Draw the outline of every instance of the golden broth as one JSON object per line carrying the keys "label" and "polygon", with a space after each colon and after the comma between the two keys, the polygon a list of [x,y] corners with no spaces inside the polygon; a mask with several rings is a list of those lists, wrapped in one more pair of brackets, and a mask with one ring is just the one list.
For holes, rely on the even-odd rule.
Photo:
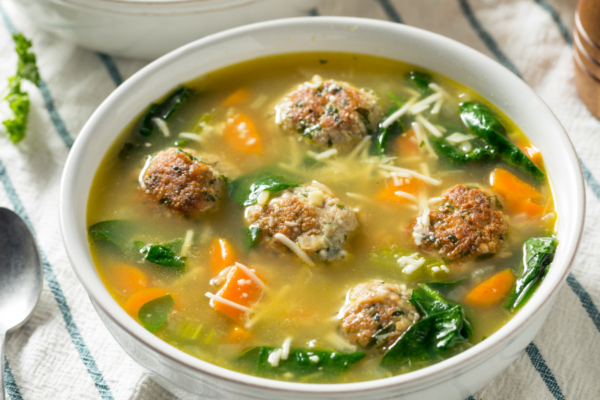
{"label": "golden broth", "polygon": [[[278,346],[290,336],[295,347],[306,347],[312,342],[318,348],[337,348],[330,334],[336,334],[340,322],[334,318],[344,301],[346,292],[357,283],[376,280],[414,286],[418,282],[454,280],[466,276],[470,279],[446,294],[450,299],[461,302],[470,289],[496,272],[510,267],[517,272],[522,256],[522,244],[528,237],[553,235],[556,221],[550,187],[547,180],[537,186],[546,204],[546,219],[528,219],[505,212],[508,225],[506,245],[501,254],[486,259],[448,264],[450,273],[405,275],[399,267],[374,263],[369,258],[372,251],[389,246],[411,249],[406,231],[411,220],[420,213],[415,205],[386,203],[377,199],[377,193],[392,182],[368,154],[368,146],[351,157],[339,154],[310,169],[304,167],[303,160],[308,150],[317,151],[295,135],[283,133],[274,121],[273,105],[290,91],[316,74],[328,79],[346,81],[357,87],[373,89],[385,111],[392,103],[387,93],[406,94],[405,74],[415,67],[383,58],[339,53],[303,53],[257,59],[204,75],[185,85],[198,91],[168,122],[171,137],[165,137],[159,131],[144,139],[136,133],[137,118],[119,137],[105,156],[92,185],[88,207],[88,226],[104,220],[123,219],[135,221],[140,233],[134,238],[145,243],[162,243],[184,237],[189,230],[194,231],[184,273],[174,273],[140,258],[135,262],[125,259],[115,248],[90,241],[93,258],[102,279],[116,301],[125,307],[133,293],[121,280],[118,270],[124,263],[137,267],[145,275],[145,286],[165,289],[176,301],[166,325],[156,332],[157,336],[183,351],[225,368],[240,369],[234,361],[244,349],[255,346]],[[185,219],[156,204],[141,191],[138,179],[147,157],[167,147],[183,147],[218,156],[229,180],[259,168],[276,166],[279,171],[287,171],[305,182],[317,181],[328,186],[343,203],[356,210],[359,226],[347,243],[348,259],[309,267],[291,253],[279,254],[260,246],[247,250],[243,207],[228,198],[221,202],[219,210],[194,220]],[[216,272],[211,271],[209,249],[214,238],[225,238],[235,248],[236,260],[256,270],[267,284],[268,290],[254,307],[247,326],[248,337],[240,341],[233,338],[231,332],[236,323],[211,307],[204,293],[217,291],[209,282]],[[394,159],[394,165],[427,174],[443,182],[440,186],[424,185],[426,198],[439,197],[443,191],[457,184],[475,185],[489,191],[489,176],[496,164],[458,167],[440,163],[422,150],[419,155]],[[248,155],[233,150],[222,134],[223,124],[232,113],[244,113],[254,121],[263,145],[263,153]],[[473,328],[472,340],[453,349],[448,356],[476,344],[505,324],[513,316],[500,304],[484,308],[464,308]],[[378,366],[381,355],[371,353],[348,372],[325,379],[319,375],[281,378],[304,382],[355,382],[391,376],[390,372]],[[471,90],[439,75],[433,78],[454,99],[445,101],[439,117],[459,125],[458,103],[467,100],[485,101]],[[521,146],[528,144],[527,138],[512,122],[496,111],[507,130],[508,138]],[[239,104],[224,107],[223,101],[239,88],[246,88],[250,98]],[[183,146],[174,146],[180,132],[197,133],[202,142],[189,141]],[[124,161],[118,156],[126,142],[137,142],[142,145]],[[390,154],[398,153],[395,138],[390,144]],[[212,114],[209,123],[201,117],[206,113]]]}

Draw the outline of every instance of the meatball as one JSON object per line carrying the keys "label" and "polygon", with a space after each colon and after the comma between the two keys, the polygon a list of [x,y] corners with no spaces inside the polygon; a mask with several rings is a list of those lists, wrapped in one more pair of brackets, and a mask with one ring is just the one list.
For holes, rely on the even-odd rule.
{"label": "meatball", "polygon": [[189,217],[194,217],[205,211],[218,209],[218,203],[221,198],[224,185],[222,177],[209,162],[208,159],[200,159],[193,150],[184,150],[172,148],[158,153],[150,162],[141,177],[141,188],[149,197],[176,213]]}
{"label": "meatball", "polygon": [[501,211],[496,210],[491,196],[480,189],[458,185],[444,192],[442,203],[438,211],[429,211],[428,218],[424,215],[417,217],[410,227],[415,245],[425,251],[440,254],[452,260],[476,257],[482,255],[490,255],[499,252],[504,242],[507,226]]}
{"label": "meatball", "polygon": [[333,80],[323,81],[316,75],[312,82],[304,82],[294,91],[290,93],[276,105],[276,121],[286,132],[303,134],[313,145],[321,147],[339,146],[361,138],[375,130],[383,115],[377,97],[373,94],[362,89],[357,89],[346,83]]}
{"label": "meatball", "polygon": [[392,346],[405,331],[421,317],[418,311],[408,300],[411,294],[411,290],[402,285],[378,282],[371,282],[358,284],[348,292],[345,303],[338,314],[341,321],[341,331],[349,343],[359,345],[364,348],[375,348],[381,351],[385,350]]}
{"label": "meatball", "polygon": [[309,257],[313,255],[324,260],[344,259],[347,254],[344,249],[344,245],[348,236],[357,226],[357,220],[354,212],[337,198],[319,188],[310,186],[302,186],[292,189],[288,189],[280,193],[263,206],[258,204],[248,207],[245,214],[247,220],[252,227],[260,227],[261,238],[263,243],[277,250],[285,250],[286,246],[273,236],[279,232],[297,244]]}

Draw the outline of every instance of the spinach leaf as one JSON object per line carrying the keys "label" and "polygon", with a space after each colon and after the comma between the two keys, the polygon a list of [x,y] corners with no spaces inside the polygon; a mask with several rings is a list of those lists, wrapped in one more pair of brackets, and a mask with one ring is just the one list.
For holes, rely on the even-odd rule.
{"label": "spinach leaf", "polygon": [[393,344],[383,357],[381,365],[392,370],[397,369],[406,364],[431,360],[439,359],[455,345],[468,341],[472,334],[472,330],[468,321],[464,316],[461,305],[455,305],[444,299],[441,295],[426,284],[421,284],[413,292],[409,301],[419,310],[423,317],[406,331],[397,342]]}
{"label": "spinach leaf", "polygon": [[131,248],[129,244],[133,233],[133,226],[131,222],[124,220],[108,220],[106,221],[99,222],[89,227],[89,233],[93,238],[102,240],[112,244],[124,252],[128,252]]}
{"label": "spinach leaf", "polygon": [[152,120],[154,118],[158,118],[166,120],[186,101],[188,100],[195,91],[193,89],[182,86],[176,90],[161,103],[154,103],[149,106],[148,110],[140,120],[138,131],[142,136],[150,136],[157,128]]}
{"label": "spinach leaf", "polygon": [[247,231],[248,247],[249,248],[256,244],[257,240],[258,241],[261,230],[261,228],[257,226],[251,226],[245,231]]}
{"label": "spinach leaf", "polygon": [[138,318],[143,326],[149,331],[153,333],[157,331],[162,327],[163,327],[167,320],[170,312],[174,305],[174,301],[171,295],[167,293],[167,295],[157,298],[146,303],[141,307],[138,313]]}
{"label": "spinach leaf", "polygon": [[454,306],[451,304],[442,297],[440,293],[430,287],[429,284],[419,284],[418,288],[414,289],[409,300],[417,309],[421,315],[426,316],[451,309]]}
{"label": "spinach leaf", "polygon": [[21,90],[21,83],[23,79],[28,80],[39,87],[40,83],[40,78],[38,68],[36,64],[36,55],[29,51],[33,43],[18,32],[12,35],[16,45],[15,50],[18,56],[17,70],[15,75],[9,78],[8,93],[4,100],[8,101],[9,107],[14,114],[14,118],[2,121],[8,136],[12,143],[17,143],[25,137],[27,126],[30,103],[28,93]]}
{"label": "spinach leaf", "polygon": [[145,259],[149,261],[158,265],[175,268],[179,270],[183,269],[185,266],[185,262],[183,258],[178,256],[168,245],[162,244],[148,244],[140,250],[140,253],[145,255]]}
{"label": "spinach leaf", "polygon": [[460,104],[461,118],[466,126],[481,139],[498,152],[499,155],[504,162],[528,174],[538,180],[544,178],[544,173],[516,146],[503,136],[507,133],[504,127],[488,107],[480,103],[472,102],[464,102]]}
{"label": "spinach leaf", "polygon": [[[371,153],[377,155],[386,155],[388,143],[391,138],[398,136],[404,132],[404,128],[399,118],[386,128],[382,127],[381,123],[380,123],[371,149]],[[398,107],[400,106],[394,105],[387,111],[385,120],[400,108]]]}
{"label": "spinach leaf", "polygon": [[442,138],[431,136],[429,139],[432,147],[438,155],[451,162],[458,165],[470,163],[476,163],[480,162],[485,163],[490,163],[496,160],[498,154],[495,149],[488,145],[474,147],[470,152],[464,153],[452,145]]}
{"label": "spinach leaf", "polygon": [[427,285],[428,285],[434,289],[440,290],[447,289],[457,286],[469,279],[466,276],[454,281],[440,282],[428,282]]}
{"label": "spinach leaf", "polygon": [[432,81],[432,77],[430,74],[419,71],[411,71],[405,75],[405,81],[413,87],[423,95],[428,95],[434,92],[429,88],[429,85]]}
{"label": "spinach leaf", "polygon": [[274,347],[261,346],[252,348],[246,351],[239,357],[239,361],[243,364],[248,371],[263,376],[277,376],[282,375],[288,372],[294,374],[295,377],[303,376],[318,372],[326,374],[338,374],[347,371],[354,364],[355,364],[365,357],[365,352],[357,352],[349,353],[326,350],[317,350],[297,348],[291,348],[287,360],[280,359],[278,367],[273,367],[268,361],[269,355],[279,349]]}
{"label": "spinach leaf", "polygon": [[520,277],[516,282],[514,289],[504,305],[508,310],[513,311],[520,309],[526,303],[545,276],[550,265],[553,260],[558,243],[557,239],[550,237],[544,237],[542,238],[529,238],[524,245],[524,263],[523,272]]}
{"label": "spinach leaf", "polygon": [[263,170],[255,171],[231,181],[228,185],[229,192],[233,200],[239,204],[245,206],[255,204],[258,197],[264,189],[271,193],[276,193],[285,189],[299,186],[299,182],[289,179],[282,175],[274,175]]}

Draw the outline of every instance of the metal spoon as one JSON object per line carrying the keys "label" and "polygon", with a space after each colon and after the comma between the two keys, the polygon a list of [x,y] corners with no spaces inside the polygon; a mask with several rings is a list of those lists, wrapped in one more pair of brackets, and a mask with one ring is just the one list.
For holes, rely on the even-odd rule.
{"label": "metal spoon", "polygon": [[32,233],[20,216],[7,208],[0,208],[0,400],[4,400],[4,345],[5,337],[8,333],[21,327],[30,317],[39,299],[43,283],[42,267],[38,250]]}

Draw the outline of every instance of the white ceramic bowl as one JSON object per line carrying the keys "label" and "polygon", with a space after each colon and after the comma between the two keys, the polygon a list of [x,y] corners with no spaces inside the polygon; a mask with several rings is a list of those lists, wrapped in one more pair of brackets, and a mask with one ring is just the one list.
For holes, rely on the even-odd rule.
{"label": "white ceramic bowl", "polygon": [[[155,375],[157,381],[183,397],[188,391],[211,399],[248,398],[275,399],[375,399],[384,398],[461,400],[482,387],[511,363],[533,339],[547,316],[560,287],[567,275],[581,236],[584,217],[584,185],[577,157],[567,134],[549,109],[524,82],[496,62],[466,46],[444,37],[404,25],[366,19],[344,18],[298,18],[250,25],[214,35],[187,45],[152,63],[125,82],[100,106],[82,130],[68,158],[62,181],[60,204],[60,221],[63,238],[72,266],[109,330],[130,356]],[[87,240],[86,211],[90,186],[97,168],[113,140],[150,102],[162,96],[178,85],[200,75],[232,64],[262,56],[303,51],[341,51],[388,57],[418,65],[451,78],[470,87],[492,102],[522,128],[543,154],[553,187],[559,218],[558,238],[560,242],[554,262],[538,291],[515,317],[485,341],[443,362],[414,372],[382,380],[350,384],[328,385],[289,383],[258,378],[217,367],[175,349],[146,330],[129,316],[110,295],[99,278],[91,258]]]}
{"label": "white ceramic bowl", "polygon": [[272,19],[305,16],[321,0],[110,0],[14,0],[15,4],[41,28],[54,33],[64,39],[89,49],[113,55],[131,58],[154,59],[187,43],[207,35],[238,26]]}

